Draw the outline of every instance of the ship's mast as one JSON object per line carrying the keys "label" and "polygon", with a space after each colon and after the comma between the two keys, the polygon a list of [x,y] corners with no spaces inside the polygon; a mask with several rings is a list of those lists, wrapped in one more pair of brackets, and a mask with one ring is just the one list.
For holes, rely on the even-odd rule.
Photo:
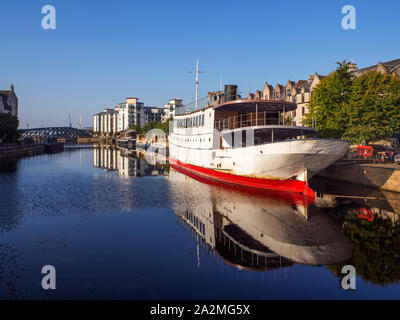
{"label": "ship's mast", "polygon": [[194,110],[190,110],[193,111],[194,111],[198,109],[198,96],[199,78],[199,74],[202,73],[206,73],[204,72],[199,71],[199,62],[200,61],[196,60],[196,71],[194,72],[188,72],[192,74],[194,73],[196,74],[195,81],[195,103]]}
{"label": "ship's mast", "polygon": [[197,59],[196,66],[196,91],[195,95],[196,93],[195,100],[195,110],[199,109],[198,108],[198,93],[199,79],[198,74],[199,76],[199,62]]}

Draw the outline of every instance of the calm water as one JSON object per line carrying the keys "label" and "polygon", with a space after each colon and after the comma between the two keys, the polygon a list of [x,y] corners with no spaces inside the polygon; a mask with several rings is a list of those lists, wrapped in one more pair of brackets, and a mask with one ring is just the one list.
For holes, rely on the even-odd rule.
{"label": "calm water", "polygon": [[[60,154],[39,156],[0,163],[0,188],[1,202],[0,225],[0,299],[172,299],[176,298],[205,299],[263,299],[280,298],[303,299],[400,298],[400,228],[398,222],[400,207],[400,195],[393,194],[317,180],[312,181],[312,187],[317,190],[318,198],[313,205],[307,206],[303,199],[280,193],[258,195],[197,181],[164,165],[156,164],[154,158],[124,157],[114,149],[68,149]],[[41,290],[41,267],[48,264],[55,266],[57,273],[57,289],[52,291]],[[357,271],[356,290],[347,292],[341,288],[341,267],[347,264],[354,265]]]}

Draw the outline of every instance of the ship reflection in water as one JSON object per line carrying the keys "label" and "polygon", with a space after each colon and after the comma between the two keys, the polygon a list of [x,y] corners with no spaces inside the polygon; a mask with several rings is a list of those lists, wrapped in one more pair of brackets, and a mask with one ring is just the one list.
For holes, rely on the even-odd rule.
{"label": "ship reflection in water", "polygon": [[257,271],[268,271],[299,264],[311,266],[323,266],[339,279],[343,276],[341,272],[343,266],[347,264],[355,266],[358,275],[365,281],[379,285],[396,284],[400,279],[400,257],[397,252],[400,247],[400,198],[398,194],[315,178],[310,181],[310,186],[315,192],[315,198],[296,193],[272,191],[257,191],[223,185],[182,171],[173,165],[169,167],[167,159],[162,155],[155,153],[135,153],[128,156],[116,149],[108,148],[96,148],[94,152],[94,165],[107,171],[116,171],[120,176],[133,177],[159,175],[168,176],[168,193],[169,204],[174,211],[180,225],[194,237],[197,253],[196,264],[201,268],[201,258],[205,253],[214,260],[216,254],[224,263],[240,270]]}
{"label": "ship reflection in water", "polygon": [[[310,265],[316,265],[340,263],[350,259],[352,255],[351,247],[341,229],[328,217],[316,207],[311,204],[312,200],[293,194],[286,194],[270,192],[256,195],[223,187],[204,184],[174,170],[170,170],[169,177],[171,188],[176,196],[173,206],[178,217],[197,234],[199,238],[220,255],[226,262],[239,268],[264,271],[291,265],[295,262]],[[200,201],[195,200],[200,192],[202,195]]]}

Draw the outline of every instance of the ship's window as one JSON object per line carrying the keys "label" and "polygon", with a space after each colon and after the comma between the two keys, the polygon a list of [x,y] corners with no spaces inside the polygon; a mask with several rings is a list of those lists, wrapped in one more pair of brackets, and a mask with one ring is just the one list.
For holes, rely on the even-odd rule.
{"label": "ship's window", "polygon": [[[264,130],[260,129],[262,130],[255,130],[254,133],[254,145],[260,145],[260,144],[272,142],[272,135],[271,130]],[[277,141],[277,135],[274,135],[274,141]]]}

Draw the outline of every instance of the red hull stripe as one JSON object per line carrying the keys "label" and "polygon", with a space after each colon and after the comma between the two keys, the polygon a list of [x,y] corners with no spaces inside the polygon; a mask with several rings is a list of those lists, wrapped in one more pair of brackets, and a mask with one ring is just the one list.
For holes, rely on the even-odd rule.
{"label": "red hull stripe", "polygon": [[224,183],[243,186],[252,188],[276,190],[301,193],[311,197],[316,198],[313,190],[309,188],[307,183],[297,180],[279,180],[256,178],[231,174],[218,171],[185,163],[172,158],[168,158],[170,163],[183,168],[187,171]]}

